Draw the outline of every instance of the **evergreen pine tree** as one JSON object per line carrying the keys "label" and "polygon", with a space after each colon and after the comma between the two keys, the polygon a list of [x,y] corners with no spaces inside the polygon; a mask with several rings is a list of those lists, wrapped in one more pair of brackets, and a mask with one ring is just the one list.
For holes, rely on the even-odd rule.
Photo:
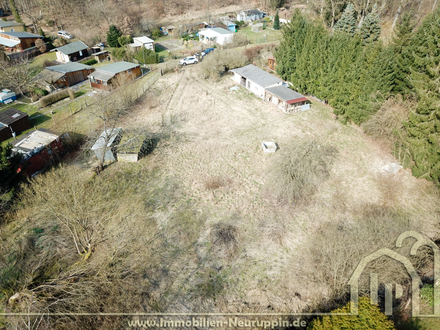
{"label": "evergreen pine tree", "polygon": [[409,94],[412,89],[413,88],[409,78],[410,74],[410,69],[415,61],[409,48],[414,26],[412,22],[412,16],[408,13],[406,13],[403,18],[401,23],[396,26],[395,33],[395,37],[393,37],[393,48],[395,56],[395,71],[396,83],[392,91],[396,94]]}
{"label": "evergreen pine tree", "polygon": [[273,29],[275,30],[279,30],[280,26],[280,23],[278,11],[277,12],[274,18]]}
{"label": "evergreen pine tree", "polygon": [[276,62],[277,63],[276,70],[279,75],[284,79],[290,81],[292,73],[295,72],[296,60],[299,55],[304,44],[307,25],[308,24],[299,10],[297,9],[294,13],[290,22],[282,28],[283,39],[275,52]]}
{"label": "evergreen pine tree", "polygon": [[379,16],[377,12],[377,4],[374,4],[372,12],[367,15],[361,27],[360,32],[363,39],[365,43],[370,43],[378,40],[379,37],[381,32],[380,20]]}
{"label": "evergreen pine tree", "polygon": [[345,9],[341,17],[337,22],[335,25],[334,30],[338,32],[343,32],[348,33],[352,37],[355,33],[356,27],[356,23],[355,10],[352,4],[350,2]]}
{"label": "evergreen pine tree", "polygon": [[114,24],[109,27],[109,31],[107,33],[107,42],[110,47],[119,47],[120,45],[118,41],[118,38],[122,36],[122,34],[117,28]]}
{"label": "evergreen pine tree", "polygon": [[414,65],[411,69],[411,81],[414,86],[418,101],[416,111],[411,113],[408,121],[405,125],[408,135],[408,141],[409,147],[414,164],[412,166],[413,175],[417,177],[422,177],[440,183],[440,105],[440,49],[438,46],[438,37],[440,34],[440,10],[436,10],[434,13],[426,17],[424,22],[412,39],[410,47],[415,57]]}

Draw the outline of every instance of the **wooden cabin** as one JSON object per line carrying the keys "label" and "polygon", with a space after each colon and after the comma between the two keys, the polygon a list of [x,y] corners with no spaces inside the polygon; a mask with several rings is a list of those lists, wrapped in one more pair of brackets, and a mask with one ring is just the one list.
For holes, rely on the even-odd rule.
{"label": "wooden cabin", "polygon": [[109,91],[122,85],[134,80],[142,75],[140,65],[123,61],[118,62],[103,66],[99,68],[94,72],[88,76],[90,81],[91,87],[103,90]]}

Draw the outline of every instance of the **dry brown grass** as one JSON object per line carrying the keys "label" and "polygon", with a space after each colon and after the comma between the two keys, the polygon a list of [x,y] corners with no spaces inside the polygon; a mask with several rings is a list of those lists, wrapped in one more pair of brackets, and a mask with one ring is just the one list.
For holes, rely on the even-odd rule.
{"label": "dry brown grass", "polygon": [[[378,165],[392,161],[356,128],[333,121],[328,108],[315,103],[309,112],[287,115],[272,105],[241,90],[232,93],[228,90],[234,83],[228,76],[208,83],[198,75],[196,65],[181,71],[164,75],[146,95],[142,104],[134,104],[129,115],[120,123],[123,128],[147,127],[150,132],[160,135],[161,139],[153,152],[138,163],[130,164],[117,163],[110,166],[100,175],[112,211],[112,221],[107,222],[105,234],[87,261],[77,264],[76,252],[65,255],[63,267],[52,269],[51,288],[40,287],[34,290],[43,303],[38,307],[44,309],[49,305],[56,311],[79,311],[232,312],[297,312],[316,309],[315,303],[343,295],[347,277],[362,257],[376,248],[389,246],[400,232],[410,227],[434,238],[439,220],[438,199],[429,183],[413,178],[409,172],[403,171],[400,178],[392,179],[378,177]],[[276,159],[284,156],[292,142],[299,141],[325,141],[326,146],[337,148],[339,153],[332,166],[318,158],[309,161],[301,159],[302,166],[314,168],[310,177],[316,185],[314,189],[305,188],[304,193],[314,192],[308,204],[293,208],[290,203],[274,203],[274,196],[268,193],[268,179]],[[18,207],[15,223],[2,232],[8,244],[2,244],[4,255],[8,255],[10,246],[17,248],[22,236],[29,242],[21,227],[30,229],[50,220],[41,207],[47,207],[43,198],[39,204],[30,201]],[[73,329],[110,329],[112,319],[82,319],[61,319],[54,328],[69,327]],[[65,250],[71,251],[72,243],[62,230],[52,234],[61,242],[52,245],[60,257]],[[269,139],[275,141],[281,148],[275,155],[264,154],[260,148],[261,142]],[[86,160],[68,169],[84,173],[86,182],[92,176]],[[29,253],[23,265],[33,265],[39,260]],[[54,186],[53,191],[62,192],[69,188],[67,178],[60,189]],[[78,278],[73,282],[67,281],[73,273]],[[24,287],[20,279],[14,291]],[[149,107],[149,99],[154,96],[154,107]],[[67,299],[51,305],[59,297]],[[397,180],[392,186],[385,180]],[[388,196],[392,202],[383,201]]]}

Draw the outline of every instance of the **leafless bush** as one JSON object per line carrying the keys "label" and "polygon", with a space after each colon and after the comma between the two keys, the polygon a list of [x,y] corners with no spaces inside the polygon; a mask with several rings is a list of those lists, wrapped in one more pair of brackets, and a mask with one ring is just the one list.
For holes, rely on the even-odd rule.
{"label": "leafless bush", "polygon": [[249,61],[251,61],[256,58],[255,57],[260,55],[261,51],[264,47],[265,46],[258,45],[260,46],[250,47],[248,48],[243,51],[244,55],[248,58]]}
{"label": "leafless bush", "polygon": [[368,134],[387,139],[391,142],[395,141],[397,137],[395,133],[403,128],[403,122],[408,120],[408,117],[411,110],[415,108],[415,104],[414,101],[404,101],[400,95],[389,99],[383,103],[381,107],[375,115],[363,125],[365,132]]}
{"label": "leafless bush", "polygon": [[211,227],[210,232],[210,240],[212,247],[212,252],[216,257],[225,258],[229,258],[235,255],[238,251],[241,244],[241,240],[239,231],[237,227],[230,224],[222,223],[218,223]]}
{"label": "leafless bush", "polygon": [[211,190],[215,190],[219,188],[223,185],[223,180],[218,176],[214,176],[206,179],[204,183],[206,189]]}
{"label": "leafless bush", "polygon": [[244,65],[248,64],[248,60],[243,54],[238,52],[234,50],[217,50],[210,55],[205,58],[199,65],[199,71],[203,78],[207,78],[218,79],[223,73],[235,68],[244,66]]}
{"label": "leafless bush", "polygon": [[56,65],[58,65],[58,63],[54,61],[44,60],[43,65],[44,68]]}
{"label": "leafless bush", "polygon": [[365,132],[378,138],[385,140],[392,148],[394,156],[405,166],[408,164],[411,159],[407,138],[407,132],[403,125],[404,122],[408,120],[410,112],[415,108],[415,100],[403,100],[401,96],[399,95],[386,101],[372,118],[363,125]]}
{"label": "leafless bush", "polygon": [[294,140],[290,146],[287,146],[280,151],[272,166],[272,173],[270,177],[270,184],[271,188],[280,201],[285,201],[290,203],[294,202],[296,203],[304,201],[313,195],[322,183],[329,178],[331,165],[337,153],[335,148],[323,145],[313,140]]}

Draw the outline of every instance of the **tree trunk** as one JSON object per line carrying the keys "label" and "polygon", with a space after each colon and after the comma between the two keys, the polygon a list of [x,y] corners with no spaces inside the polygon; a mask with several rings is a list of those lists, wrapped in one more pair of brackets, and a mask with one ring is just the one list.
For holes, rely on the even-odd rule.
{"label": "tree trunk", "polygon": [[401,7],[400,5],[397,11],[396,15],[391,28],[390,34],[391,36],[393,32],[398,19],[401,12]]}
{"label": "tree trunk", "polygon": [[334,1],[331,0],[332,12],[332,16],[331,29],[333,29],[335,21],[335,6]]}
{"label": "tree trunk", "polygon": [[363,21],[366,15],[366,11],[367,12],[370,0],[368,0],[366,5],[364,9],[362,11],[361,18],[359,23],[358,28],[361,28]]}

